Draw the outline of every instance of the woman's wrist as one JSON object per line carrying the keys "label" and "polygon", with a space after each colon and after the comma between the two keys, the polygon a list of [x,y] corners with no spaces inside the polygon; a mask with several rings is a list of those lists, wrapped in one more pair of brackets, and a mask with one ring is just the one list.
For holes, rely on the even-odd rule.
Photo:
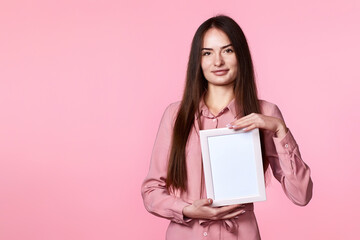
{"label": "woman's wrist", "polygon": [[279,125],[275,132],[275,137],[277,138],[281,138],[285,137],[285,134],[286,136],[288,130],[284,122],[280,122],[282,123],[279,123]]}
{"label": "woman's wrist", "polygon": [[188,208],[191,207],[191,205],[187,205],[189,206],[185,206],[182,211],[183,216],[187,218],[188,218],[187,212],[188,213],[186,210],[190,209]]}

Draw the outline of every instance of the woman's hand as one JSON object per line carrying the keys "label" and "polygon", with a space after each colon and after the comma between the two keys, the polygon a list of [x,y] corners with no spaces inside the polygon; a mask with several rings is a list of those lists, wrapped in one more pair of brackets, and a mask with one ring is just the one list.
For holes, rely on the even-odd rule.
{"label": "woman's hand", "polygon": [[229,219],[237,216],[246,212],[242,209],[246,206],[243,204],[231,205],[220,207],[211,207],[210,204],[211,206],[213,200],[211,199],[201,199],[193,202],[193,204],[185,207],[183,210],[183,215],[189,218],[203,219],[218,220],[225,219]]}
{"label": "woman's hand", "polygon": [[248,131],[252,130],[256,128],[259,128],[267,130],[274,132],[276,137],[281,138],[285,136],[287,132],[287,128],[285,124],[281,119],[260,114],[256,113],[252,113],[239,119],[227,125],[229,128],[234,129],[243,129],[244,131]]}

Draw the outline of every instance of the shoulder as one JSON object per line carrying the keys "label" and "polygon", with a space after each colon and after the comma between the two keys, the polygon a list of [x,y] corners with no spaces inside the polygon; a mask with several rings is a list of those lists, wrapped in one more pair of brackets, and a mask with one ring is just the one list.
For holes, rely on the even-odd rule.
{"label": "shoulder", "polygon": [[177,101],[172,103],[171,103],[167,106],[166,110],[169,111],[177,111],[179,109],[181,102],[182,101]]}
{"label": "shoulder", "polygon": [[261,113],[268,116],[281,117],[282,117],[281,112],[277,105],[268,101],[259,99],[259,102]]}
{"label": "shoulder", "polygon": [[164,112],[163,117],[164,119],[168,119],[172,122],[174,121],[177,115],[178,109],[179,111],[181,101],[177,101],[177,102],[170,103],[166,108]]}
{"label": "shoulder", "polygon": [[259,99],[259,103],[261,110],[267,111],[272,110],[278,107],[277,106],[277,105],[268,101],[261,99]]}
{"label": "shoulder", "polygon": [[165,114],[173,115],[177,113],[180,107],[181,101],[177,101],[172,103],[171,103],[167,106],[165,110]]}

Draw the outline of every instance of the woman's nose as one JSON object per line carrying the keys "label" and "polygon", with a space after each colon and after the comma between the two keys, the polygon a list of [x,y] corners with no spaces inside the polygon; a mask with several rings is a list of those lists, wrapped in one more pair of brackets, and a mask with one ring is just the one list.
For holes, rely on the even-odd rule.
{"label": "woman's nose", "polygon": [[214,65],[216,66],[220,66],[224,64],[224,61],[222,56],[221,53],[218,53],[217,55],[216,53]]}

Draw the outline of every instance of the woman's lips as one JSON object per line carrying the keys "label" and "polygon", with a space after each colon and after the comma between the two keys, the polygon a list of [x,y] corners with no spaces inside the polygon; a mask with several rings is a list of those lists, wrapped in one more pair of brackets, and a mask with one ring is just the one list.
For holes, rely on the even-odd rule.
{"label": "woman's lips", "polygon": [[226,75],[229,70],[227,69],[224,69],[222,70],[211,71],[217,76],[221,76]]}

